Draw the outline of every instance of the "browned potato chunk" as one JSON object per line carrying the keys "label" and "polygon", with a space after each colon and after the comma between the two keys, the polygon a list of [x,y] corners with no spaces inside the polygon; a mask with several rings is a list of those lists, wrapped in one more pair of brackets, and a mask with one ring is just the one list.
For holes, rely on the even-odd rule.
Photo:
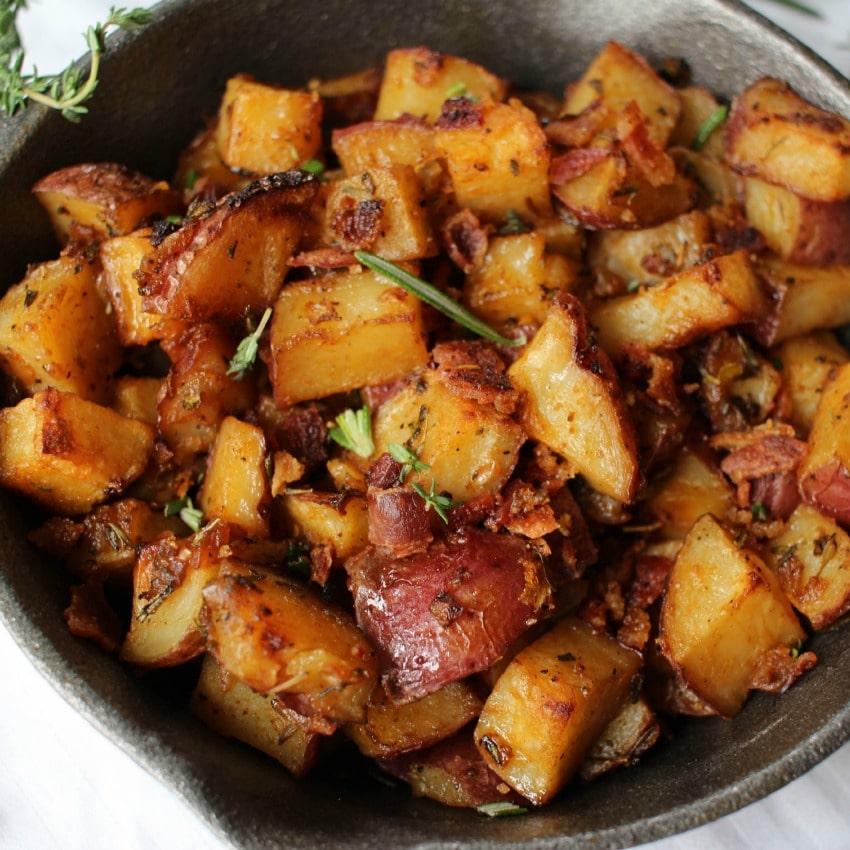
{"label": "browned potato chunk", "polygon": [[359,273],[339,272],[290,284],[281,291],[270,327],[269,367],[277,406],[286,407],[303,400],[320,398],[336,393],[399,379],[428,360],[420,300],[373,272],[364,271]]}
{"label": "browned potato chunk", "polygon": [[734,100],[728,123],[727,138],[727,159],[739,172],[785,188],[804,197],[823,202],[841,201],[850,197],[850,121],[813,105],[795,93],[788,83],[765,77],[752,84]]}
{"label": "browned potato chunk", "polygon": [[129,233],[147,221],[183,212],[180,194],[170,189],[165,181],[156,182],[146,176],[114,163],[94,163],[70,166],[50,174],[35,185],[32,191],[48,213],[61,245],[71,241],[86,243]]}
{"label": "browned potato chunk", "polygon": [[602,301],[591,311],[591,322],[598,329],[600,346],[615,359],[621,357],[629,346],[634,345],[652,350],[677,348],[697,338],[729,326],[745,322],[763,314],[767,307],[767,301],[746,251],[740,250],[697,265],[670,277],[657,285],[643,288],[634,293]]}
{"label": "browned potato chunk", "polygon": [[48,385],[105,404],[111,397],[113,373],[120,364],[121,356],[113,320],[97,288],[97,269],[80,258],[65,256],[31,268],[24,280],[10,288],[0,301],[0,364],[4,370],[18,380],[30,394]]}
{"label": "browned potato chunk", "polygon": [[422,187],[411,165],[392,165],[387,167],[375,166],[356,175],[333,183],[327,197],[325,215],[326,242],[338,244],[345,250],[367,249],[390,261],[414,260],[436,255],[437,248],[426,209]]}
{"label": "browned potato chunk", "polygon": [[536,805],[542,805],[552,798],[576,772],[598,737],[626,704],[634,677],[641,668],[641,656],[577,618],[568,618],[558,622],[553,628],[517,654],[499,678],[486,701],[475,730],[475,742],[490,767],[509,785]]}
{"label": "browned potato chunk", "polygon": [[820,402],[814,417],[808,439],[808,452],[798,469],[799,488],[804,500],[843,523],[850,523],[850,364],[844,364],[835,371],[823,390]]}
{"label": "browned potato chunk", "polygon": [[158,424],[157,406],[159,394],[163,383],[162,379],[151,377],[140,377],[128,375],[123,375],[115,380],[114,396],[112,408],[121,415],[133,419],[138,419],[154,427]]}
{"label": "browned potato chunk", "polygon": [[472,210],[475,214],[488,221],[503,222],[511,212],[523,218],[547,214],[551,208],[549,181],[550,152],[546,137],[534,114],[520,103],[513,100],[506,104],[483,101],[474,103],[464,99],[450,102],[436,124],[438,148],[445,157],[458,205]]}
{"label": "browned potato chunk", "polygon": [[245,75],[238,75],[228,80],[219,110],[216,134],[216,146],[223,162],[230,168],[260,175],[268,175],[296,168],[316,157],[322,146],[322,101],[315,93],[287,89],[261,83]]}
{"label": "browned potato chunk", "polygon": [[525,396],[519,414],[524,428],[531,437],[544,443],[567,459],[575,469],[598,491],[622,502],[630,502],[636,493],[639,476],[635,436],[614,369],[606,354],[591,341],[586,317],[581,303],[571,295],[561,294],[552,303],[546,321],[508,373],[511,381]]}
{"label": "browned potato chunk", "polygon": [[191,711],[219,734],[237,739],[259,750],[277,761],[298,778],[305,776],[314,764],[317,756],[320,734],[303,730],[303,720],[271,695],[258,693],[223,670],[211,654],[204,657],[199,680],[190,703]]}
{"label": "browned potato chunk", "polygon": [[199,322],[214,320],[238,321],[250,310],[257,316],[274,303],[302,234],[304,218],[318,187],[318,180],[305,172],[288,172],[259,179],[238,193],[226,196],[209,214],[189,219],[144,258],[138,277],[144,310],[173,318]]}
{"label": "browned potato chunk", "polygon": [[376,688],[368,704],[365,723],[348,725],[345,731],[365,756],[373,758],[391,758],[410,751],[423,749],[449,737],[478,716],[483,702],[473,687],[464,682],[454,682],[414,702],[399,704],[391,700],[380,685]]}
{"label": "browned potato chunk", "polygon": [[805,638],[805,633],[775,575],[752,551],[738,547],[714,517],[705,514],[694,526],[686,538],[669,577],[661,611],[659,643],[665,655],[677,671],[686,686],[718,713],[727,717],[735,714],[745,701],[762,664],[776,651],[784,651],[790,683],[795,678],[791,650]]}
{"label": "browned potato chunk", "polygon": [[[669,139],[669,145],[692,148],[696,139],[702,128],[720,107],[720,103],[712,92],[705,87],[688,86],[677,89],[680,98],[681,110],[677,123]],[[702,154],[714,160],[723,160],[725,156],[725,122],[712,132],[699,149]]]}
{"label": "browned potato chunk", "polygon": [[426,551],[396,559],[388,549],[370,548],[346,563],[358,623],[377,648],[381,660],[383,684],[393,702],[412,702],[479,671],[485,670],[505,653],[514,640],[549,609],[550,588],[539,557],[525,540],[505,534],[493,534],[469,528],[434,541]]}
{"label": "browned potato chunk", "polygon": [[417,168],[437,157],[434,127],[424,121],[406,119],[395,121],[370,121],[333,131],[332,146],[346,175],[355,176],[376,166],[408,165]]}
{"label": "browned potato chunk", "polygon": [[38,503],[57,513],[73,515],[87,513],[97,504],[120,493],[145,470],[153,449],[154,431],[148,424],[123,417],[111,410],[71,394],[48,388],[22,401],[16,406],[0,410],[0,484],[22,493]]}
{"label": "browned potato chunk", "polygon": [[828,626],[850,609],[850,536],[831,518],[823,515],[814,507],[801,503],[791,515],[783,532],[769,542],[767,560],[778,575],[781,586],[796,609],[807,618],[816,631]]}
{"label": "browned potato chunk", "polygon": [[850,359],[847,349],[839,342],[834,333],[826,330],[789,338],[773,351],[781,364],[783,387],[790,401],[790,420],[799,434],[804,438],[809,434],[825,386],[837,368]]}
{"label": "browned potato chunk", "polygon": [[659,77],[645,59],[617,42],[611,40],[587,67],[580,80],[569,88],[563,110],[564,114],[577,115],[587,109],[594,107],[604,109],[607,119],[599,129],[615,129],[618,116],[630,101],[635,102],[647,123],[650,137],[664,148],[676,124],[681,110],[680,96],[677,91]]}
{"label": "browned potato chunk", "polygon": [[759,315],[753,333],[759,341],[766,345],[774,345],[783,340],[818,329],[838,327],[850,321],[850,266],[815,267],[790,263],[772,255],[764,255],[757,260],[756,270],[769,289],[770,296],[765,309]]}
{"label": "browned potato chunk", "polygon": [[768,247],[788,262],[815,266],[850,265],[850,241],[846,237],[850,223],[850,200],[828,202],[811,200],[781,187],[751,177],[743,179],[745,209],[747,219],[764,237]]}
{"label": "browned potato chunk", "polygon": [[146,254],[152,250],[151,231],[146,229],[105,240],[100,246],[100,257],[103,268],[102,284],[113,307],[118,338],[123,346],[144,345],[156,340],[178,337],[189,327],[189,323],[144,311],[143,300],[135,274],[139,269]]}
{"label": "browned potato chunk", "polygon": [[205,638],[198,623],[203,602],[202,589],[218,576],[219,566],[218,550],[227,540],[227,531],[219,525],[187,541],[182,541],[171,535],[141,547],[133,572],[133,607],[130,628],[120,652],[122,660],[144,667],[166,667],[180,665],[202,654],[205,647]]}
{"label": "browned potato chunk", "polygon": [[551,298],[558,291],[569,291],[577,284],[581,271],[580,263],[564,256],[546,252],[546,237],[543,231],[535,230],[526,233],[490,238],[483,263],[468,274],[464,285],[463,300],[470,310],[490,324],[499,326],[509,322],[543,324]]}
{"label": "browned potato chunk", "polygon": [[298,695],[310,712],[338,723],[361,722],[365,719],[366,704],[377,681],[378,668],[375,652],[348,612],[324,602],[305,587],[292,580],[272,574],[263,574],[256,566],[224,561],[219,578],[203,589],[205,604],[202,615],[210,649],[224,669],[256,691]]}
{"label": "browned potato chunk", "polygon": [[465,95],[475,99],[503,100],[506,92],[505,82],[475,63],[459,57],[438,53],[423,47],[392,50],[386,56],[384,74],[374,118],[378,120],[392,120],[407,114],[433,122],[437,119],[446,100],[457,95]]}
{"label": "browned potato chunk", "polygon": [[264,538],[269,536],[269,524],[271,501],[270,484],[266,470],[267,448],[265,436],[261,428],[228,415],[221,422],[208,460],[206,472],[198,498],[198,504],[206,518],[218,518],[231,525],[239,527],[250,537]]}

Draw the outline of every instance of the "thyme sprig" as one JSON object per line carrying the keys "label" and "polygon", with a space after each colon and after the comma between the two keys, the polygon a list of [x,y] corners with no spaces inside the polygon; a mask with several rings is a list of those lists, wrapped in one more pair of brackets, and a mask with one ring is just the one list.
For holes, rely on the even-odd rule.
{"label": "thyme sprig", "polygon": [[226,375],[233,377],[240,381],[255,362],[259,349],[259,341],[272,314],[272,307],[267,307],[259,323],[253,332],[241,340],[234,356],[230,361]]}
{"label": "thyme sprig", "polygon": [[412,274],[397,264],[370,252],[360,250],[354,252],[354,256],[361,264],[374,271],[406,290],[479,336],[492,342],[513,347],[525,345],[527,340],[524,335],[514,339],[506,338],[433,285]]}
{"label": "thyme sprig", "polygon": [[105,51],[105,36],[110,29],[132,30],[145,25],[153,19],[152,11],[141,8],[128,9],[111,7],[106,21],[89,27],[84,35],[90,56],[89,74],[83,78],[81,70],[71,65],[59,74],[40,75],[35,67],[28,73],[24,72],[25,52],[17,25],[17,18],[20,11],[27,8],[27,0],[6,0],[0,3],[0,111],[11,117],[33,100],[49,108],[59,110],[65,119],[75,123],[89,110],[84,104],[90,100],[97,88],[101,57]]}
{"label": "thyme sprig", "polygon": [[366,459],[373,454],[375,449],[371,426],[371,409],[367,406],[356,411],[348,408],[336,417],[335,424],[328,429],[328,436],[343,447]]}

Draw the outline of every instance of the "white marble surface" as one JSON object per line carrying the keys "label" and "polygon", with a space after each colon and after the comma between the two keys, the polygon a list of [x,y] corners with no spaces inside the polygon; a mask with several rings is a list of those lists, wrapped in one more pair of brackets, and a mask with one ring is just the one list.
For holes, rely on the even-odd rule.
{"label": "white marble surface", "polygon": [[[183,850],[190,847],[217,850],[224,847],[186,807],[69,707],[31,666],[5,629],[0,625],[0,679],[4,684],[0,708],[0,850]],[[784,850],[841,850],[850,847],[850,745],[845,746],[809,773],[761,801],[720,820],[687,833],[644,846],[641,850],[727,850],[733,848]],[[21,23],[30,56],[42,72],[56,70],[85,49],[81,33],[89,23],[104,19],[111,0],[30,0],[30,8]],[[810,18],[770,0],[753,0],[752,5],[816,49],[841,71],[850,77],[850,0],[805,0],[823,16]]]}

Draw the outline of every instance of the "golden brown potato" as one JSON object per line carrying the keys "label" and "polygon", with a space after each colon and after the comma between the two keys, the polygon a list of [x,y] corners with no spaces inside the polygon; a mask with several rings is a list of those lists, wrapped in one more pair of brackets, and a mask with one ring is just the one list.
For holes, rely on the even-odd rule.
{"label": "golden brown potato", "polygon": [[[668,141],[669,146],[678,146],[689,149],[694,147],[697,138],[705,124],[721,106],[714,94],[709,89],[699,86],[687,86],[677,89],[681,106],[681,113]],[[725,156],[725,122],[714,130],[698,149],[702,154],[714,160],[723,160]]]}
{"label": "golden brown potato", "polygon": [[255,690],[268,693],[298,695],[311,713],[337,723],[363,722],[367,703],[377,681],[378,667],[374,650],[355,624],[350,613],[327,603],[293,580],[259,570],[255,565],[247,565],[228,560],[223,562],[220,577],[203,589],[205,604],[202,615],[210,650],[224,669]]}
{"label": "golden brown potato", "polygon": [[437,157],[434,127],[426,122],[407,119],[393,121],[370,121],[335,130],[332,136],[332,146],[346,175],[350,177],[355,176],[374,167],[389,167],[393,165],[406,165],[417,168]]}
{"label": "golden brown potato", "polygon": [[14,406],[0,410],[0,484],[24,494],[36,502],[57,513],[70,515],[87,513],[96,505],[121,492],[144,471],[152,454],[154,437],[153,429],[141,421],[125,418],[111,410],[71,394],[48,387]]}
{"label": "golden brown potato", "polygon": [[237,739],[257,749],[276,760],[297,777],[304,777],[316,762],[320,737],[316,732],[304,731],[303,720],[295,712],[282,705],[274,696],[258,693],[223,670],[212,655],[205,655],[199,679],[190,702],[191,711],[219,734]]}
{"label": "golden brown potato", "polygon": [[111,377],[122,361],[113,319],[97,287],[97,268],[80,258],[64,256],[58,259],[33,266],[23,280],[9,289],[0,301],[0,366],[17,380],[29,394],[48,386],[103,404],[111,398]]}
{"label": "golden brown potato", "polygon": [[228,79],[219,109],[217,127],[215,132],[216,146],[221,159],[229,168],[259,175],[269,175],[302,166],[319,154],[322,142],[321,126],[323,109],[321,100],[315,93],[293,90],[261,83],[246,75],[239,75]]}
{"label": "golden brown potato", "polygon": [[424,47],[394,49],[386,55],[384,73],[374,117],[378,120],[392,120],[407,114],[433,122],[440,116],[444,102],[452,97],[465,96],[479,100],[503,100],[506,92],[506,83],[479,65],[466,59],[433,51]]}
{"label": "golden brown potato", "polygon": [[180,195],[169,187],[165,181],[156,182],[146,176],[115,163],[87,163],[63,168],[42,178],[32,189],[36,197],[48,213],[60,243],[64,245],[69,241],[86,243],[129,233],[147,222],[184,212]]}
{"label": "golden brown potato", "polygon": [[318,187],[318,180],[305,172],[287,172],[259,179],[239,192],[225,197],[207,214],[188,219],[144,258],[138,277],[144,310],[173,318],[199,322],[212,320],[237,321],[250,311],[259,316],[274,303],[302,234],[305,216]]}
{"label": "golden brown potato", "polygon": [[572,296],[562,293],[552,303],[546,321],[508,373],[511,383],[524,394],[519,416],[527,433],[563,456],[598,491],[622,502],[631,502],[637,490],[639,474],[634,428],[623,400],[618,378],[607,355],[591,341],[585,312],[580,302]]}
{"label": "golden brown potato", "polygon": [[850,197],[850,120],[821,109],[802,98],[785,82],[765,77],[753,83],[734,99],[727,128],[727,159],[739,172],[785,188],[804,197],[823,202],[841,201]]}
{"label": "golden brown potato", "polygon": [[542,805],[552,798],[576,772],[598,737],[625,706],[635,676],[641,667],[640,656],[577,618],[565,618],[515,656],[497,681],[483,708],[475,730],[475,742],[490,768],[509,785],[536,805]]}
{"label": "golden brown potato", "polygon": [[661,610],[659,642],[663,652],[687,687],[716,712],[727,717],[734,715],[742,706],[766,658],[776,651],[783,651],[789,669],[782,671],[792,681],[796,676],[791,652],[805,637],[805,633],[775,575],[754,552],[738,547],[718,521],[709,515],[704,515],[695,523],[679,552],[669,579]]}
{"label": "golden brown potato", "polygon": [[270,328],[269,368],[277,406],[287,407],[300,401],[325,397],[332,394],[399,379],[428,360],[420,300],[370,270],[357,273],[344,271],[292,283],[280,292]]}

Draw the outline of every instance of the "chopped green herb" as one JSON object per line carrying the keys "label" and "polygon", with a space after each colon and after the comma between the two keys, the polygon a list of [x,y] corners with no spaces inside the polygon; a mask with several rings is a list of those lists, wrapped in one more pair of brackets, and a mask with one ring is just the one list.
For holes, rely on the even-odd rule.
{"label": "chopped green herb", "polygon": [[751,509],[752,515],[754,520],[762,522],[767,521],[769,515],[767,508],[763,502],[758,501],[752,504]]}
{"label": "chopped green herb", "polygon": [[193,189],[199,178],[199,172],[193,168],[188,171],[186,175],[185,182],[186,189],[191,190]]}
{"label": "chopped green herb", "polygon": [[364,407],[357,411],[347,409],[336,417],[335,426],[330,427],[328,433],[331,439],[343,447],[366,459],[371,456],[375,449],[371,427],[371,412],[368,407]]}
{"label": "chopped green herb", "polygon": [[636,293],[640,289],[642,285],[640,281],[636,280],[632,280],[628,282],[626,289],[627,293],[632,294]]}
{"label": "chopped green herb", "polygon": [[713,132],[726,120],[728,113],[728,105],[721,105],[708,116],[699,128],[691,144],[692,150],[699,151],[704,146]]}
{"label": "chopped green herb", "polygon": [[398,265],[367,251],[355,251],[354,256],[361,264],[375,271],[397,285],[402,287],[447,316],[483,338],[496,343],[513,347],[525,345],[527,341],[524,335],[516,339],[506,338],[431,284],[413,275]]}
{"label": "chopped green herb", "polygon": [[313,158],[308,161],[301,166],[301,169],[317,176],[321,175],[325,169],[325,165],[320,160]]}
{"label": "chopped green herb", "polygon": [[482,804],[476,807],[476,811],[480,814],[490,817],[501,817],[522,815],[527,813],[528,809],[508,801],[495,802]]}
{"label": "chopped green herb", "polygon": [[180,519],[194,532],[198,532],[201,528],[203,517],[202,511],[194,506],[192,499],[188,497],[167,502],[164,508],[164,515],[167,517],[179,515]]}
{"label": "chopped green herb", "polygon": [[407,477],[412,472],[426,471],[430,469],[430,465],[419,460],[418,456],[409,447],[396,443],[389,443],[387,449],[390,455],[398,462],[402,464],[402,468],[399,475],[399,480],[402,484]]}
{"label": "chopped green herb", "polygon": [[105,37],[109,29],[117,28],[127,30],[144,26],[153,19],[151,10],[139,8],[130,9],[112,7],[105,23],[89,27],[84,35],[90,55],[89,75],[83,79],[80,70],[71,65],[59,74],[41,76],[34,67],[31,75],[22,72],[25,53],[17,26],[17,14],[28,6],[26,0],[6,0],[0,3],[0,110],[10,117],[33,101],[60,112],[68,120],[76,123],[88,110],[84,104],[91,99],[98,84],[101,57],[105,50]]}
{"label": "chopped green herb", "polygon": [[499,236],[522,234],[532,230],[532,226],[526,222],[513,210],[508,210],[505,223],[497,233]]}
{"label": "chopped green herb", "polygon": [[452,85],[446,90],[445,95],[447,99],[462,97],[473,102],[477,102],[477,98],[470,94],[466,83],[461,81]]}
{"label": "chopped green herb", "polygon": [[821,13],[813,8],[806,5],[795,0],[774,0],[775,3],[789,8],[811,17],[822,18]]}
{"label": "chopped green herb", "polygon": [[182,216],[177,214],[173,214],[166,217],[166,221],[172,224],[177,224],[177,225],[181,224],[183,220]]}
{"label": "chopped green herb", "polygon": [[418,483],[411,484],[413,490],[422,498],[426,505],[426,509],[433,509],[444,522],[448,524],[447,510],[462,504],[462,502],[454,501],[450,495],[440,494],[436,493],[436,481],[432,478],[429,492],[427,491]]}
{"label": "chopped green herb", "polygon": [[121,527],[111,522],[107,524],[106,531],[107,538],[110,544],[115,551],[119,551],[123,549],[132,547],[132,543],[127,535]]}
{"label": "chopped green herb", "polygon": [[227,375],[233,377],[237,380],[241,380],[254,363],[259,349],[259,340],[272,314],[272,307],[267,307],[258,325],[254,331],[240,342],[236,352],[229,364]]}

